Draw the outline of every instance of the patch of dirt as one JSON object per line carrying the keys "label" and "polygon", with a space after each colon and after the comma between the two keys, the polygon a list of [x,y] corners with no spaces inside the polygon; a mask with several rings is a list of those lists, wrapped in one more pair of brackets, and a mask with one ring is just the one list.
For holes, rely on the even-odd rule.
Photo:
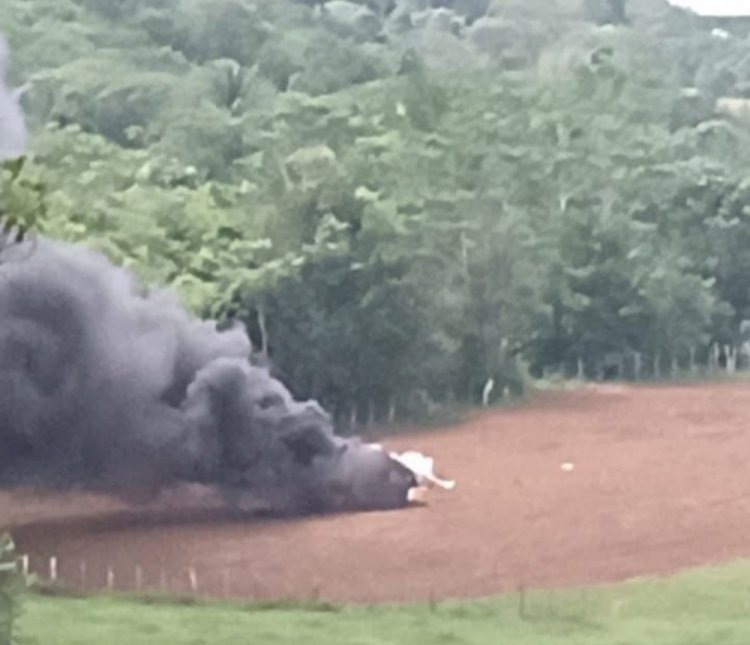
{"label": "patch of dirt", "polygon": [[747,419],[750,402],[750,386],[738,384],[684,386],[589,388],[562,394],[546,394],[529,406],[483,413],[455,427],[386,439],[387,448],[420,450],[434,456],[440,473],[459,482],[454,492],[432,491],[427,506],[393,512],[321,517],[290,521],[243,521],[222,509],[209,492],[188,488],[145,508],[93,496],[0,495],[0,525],[12,526],[20,548],[30,554],[32,566],[44,574],[49,556],[57,555],[60,578],[67,584],[104,588],[110,566],[118,589],[167,587],[171,592],[187,592],[196,581],[200,593],[262,599],[323,599],[358,602],[419,600],[490,595],[524,587],[559,586],[615,581],[645,574],[665,574],[683,568],[750,556],[750,470],[747,465],[750,442]]}

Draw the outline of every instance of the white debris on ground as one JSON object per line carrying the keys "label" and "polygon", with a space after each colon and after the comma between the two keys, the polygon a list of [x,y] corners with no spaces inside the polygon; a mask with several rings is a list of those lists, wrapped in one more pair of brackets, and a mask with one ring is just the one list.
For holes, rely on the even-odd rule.
{"label": "white debris on ground", "polygon": [[434,459],[416,451],[408,451],[403,453],[390,452],[390,457],[403,465],[414,473],[420,486],[430,487],[435,486],[448,490],[455,488],[456,482],[438,477],[434,472]]}
{"label": "white debris on ground", "polygon": [[455,488],[456,481],[443,479],[436,475],[434,471],[434,459],[416,451],[408,451],[402,453],[390,452],[390,457],[403,465],[414,473],[420,487],[428,488],[437,486],[445,490],[451,490]]}
{"label": "white debris on ground", "polygon": [[[408,502],[422,502],[425,498],[428,490],[436,487],[446,490],[453,490],[456,485],[455,481],[441,478],[434,471],[434,459],[420,452],[412,450],[403,452],[388,452],[389,457],[414,473],[418,486],[408,491]],[[385,452],[385,448],[380,443],[369,443],[369,447],[374,450]]]}
{"label": "white debris on ground", "polygon": [[421,486],[420,487],[414,488],[409,489],[407,496],[407,501],[410,503],[421,503],[425,501],[426,495],[428,488]]}

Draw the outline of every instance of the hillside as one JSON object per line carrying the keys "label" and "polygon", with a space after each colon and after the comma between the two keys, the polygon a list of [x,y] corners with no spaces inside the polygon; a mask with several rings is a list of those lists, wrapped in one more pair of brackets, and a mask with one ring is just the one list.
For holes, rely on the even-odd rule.
{"label": "hillside", "polygon": [[12,184],[12,208],[36,212],[46,235],[90,245],[136,270],[149,283],[172,286],[199,315],[245,321],[257,348],[298,395],[320,398],[342,423],[429,414],[436,405],[478,401],[489,378],[495,379],[494,398],[523,391],[527,370],[602,375],[614,361],[623,375],[646,376],[709,361],[711,342],[740,347],[750,328],[747,114],[743,100],[750,95],[750,43],[739,35],[715,36],[710,23],[659,0],[494,0],[390,0],[310,2],[234,0],[6,0],[0,8],[0,27],[13,49],[12,79],[28,85],[23,100],[33,135],[29,159]]}

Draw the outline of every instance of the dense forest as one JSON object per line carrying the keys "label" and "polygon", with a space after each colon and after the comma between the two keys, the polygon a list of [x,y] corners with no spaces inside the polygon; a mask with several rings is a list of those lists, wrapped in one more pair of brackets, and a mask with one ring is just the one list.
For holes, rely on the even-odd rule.
{"label": "dense forest", "polygon": [[740,28],[732,33],[662,0],[273,0],[2,0],[0,26],[12,50],[11,80],[23,89],[23,104],[31,133],[28,157],[4,168],[3,208],[48,236],[83,243],[134,269],[148,285],[172,287],[198,315],[245,323],[259,354],[299,397],[316,397],[340,419],[363,422],[426,413],[440,405],[478,402],[492,378],[492,398],[522,392],[527,375],[555,371],[601,378],[615,364],[624,376],[652,375],[709,361],[713,344],[741,347],[750,336],[750,101],[750,41]]}

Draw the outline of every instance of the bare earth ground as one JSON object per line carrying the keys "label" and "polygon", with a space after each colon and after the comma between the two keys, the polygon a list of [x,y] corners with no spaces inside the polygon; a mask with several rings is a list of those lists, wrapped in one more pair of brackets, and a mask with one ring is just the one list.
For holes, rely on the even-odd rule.
{"label": "bare earth ground", "polygon": [[[646,388],[591,386],[577,392],[547,395],[520,409],[487,412],[455,427],[403,436],[385,443],[390,447],[419,449],[434,456],[442,475],[458,480],[456,491],[431,493],[428,506],[400,511],[286,521],[243,521],[217,509],[211,499],[201,500],[192,511],[131,510],[122,502],[87,496],[40,497],[0,494],[0,525],[13,526],[20,548],[31,555],[32,568],[43,570],[50,555],[58,556],[60,576],[67,584],[81,584],[80,561],[86,561],[85,584],[103,588],[108,565],[112,567],[118,589],[134,588],[137,565],[142,569],[142,586],[187,592],[192,566],[201,592],[265,599],[320,597],[337,601],[401,601],[489,595],[526,586],[554,586],[605,582],[750,556],[750,386],[744,383]],[[576,464],[572,472],[561,469],[563,461]]]}

